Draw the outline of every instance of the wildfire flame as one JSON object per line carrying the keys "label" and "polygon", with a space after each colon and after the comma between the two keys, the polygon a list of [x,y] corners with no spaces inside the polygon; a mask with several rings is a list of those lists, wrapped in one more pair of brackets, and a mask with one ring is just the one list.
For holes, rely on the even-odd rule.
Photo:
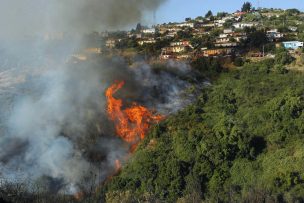
{"label": "wildfire flame", "polygon": [[112,85],[106,90],[107,104],[107,112],[111,120],[115,122],[116,134],[120,137],[126,142],[132,144],[131,151],[134,151],[137,145],[145,136],[151,124],[157,123],[164,119],[164,116],[155,114],[151,111],[143,106],[136,104],[138,103],[133,103],[132,106],[123,110],[122,108],[123,104],[123,100],[114,98],[113,95],[124,86],[125,82],[121,81],[122,82],[116,82]]}

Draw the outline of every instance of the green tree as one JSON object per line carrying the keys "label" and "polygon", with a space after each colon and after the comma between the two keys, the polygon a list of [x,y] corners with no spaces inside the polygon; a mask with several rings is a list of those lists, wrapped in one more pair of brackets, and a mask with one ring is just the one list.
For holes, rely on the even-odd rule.
{"label": "green tree", "polygon": [[284,12],[289,16],[298,15],[301,13],[298,9],[292,8],[294,9],[288,9]]}
{"label": "green tree", "polygon": [[136,26],[136,29],[135,29],[138,34],[142,29],[142,26],[139,22]]}
{"label": "green tree", "polygon": [[252,4],[249,2],[245,2],[242,7],[241,11],[243,12],[247,12],[251,11],[252,7]]}
{"label": "green tree", "polygon": [[226,20],[224,24],[223,23],[224,28],[228,28],[232,27],[233,23],[233,20],[229,19],[227,20]]}
{"label": "green tree", "polygon": [[247,44],[248,44],[250,48],[262,48],[260,47],[268,42],[268,39],[266,33],[262,31],[257,31],[250,33],[248,36]]}
{"label": "green tree", "polygon": [[244,65],[244,60],[240,57],[236,58],[234,61],[234,65],[239,67]]}
{"label": "green tree", "polygon": [[275,63],[279,65],[286,65],[291,63],[292,61],[293,63],[294,58],[290,55],[288,51],[283,48],[279,49],[277,49],[275,56]]}
{"label": "green tree", "polygon": [[211,10],[210,10],[205,14],[205,18],[209,18],[213,16],[213,14]]}
{"label": "green tree", "polygon": [[217,15],[218,18],[222,18],[227,16],[229,14],[225,12],[218,12]]}

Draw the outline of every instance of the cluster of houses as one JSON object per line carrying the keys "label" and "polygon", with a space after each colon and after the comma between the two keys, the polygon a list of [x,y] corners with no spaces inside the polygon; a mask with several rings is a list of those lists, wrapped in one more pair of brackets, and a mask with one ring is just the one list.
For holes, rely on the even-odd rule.
{"label": "cluster of houses", "polygon": [[160,59],[164,60],[173,59],[179,59],[184,60],[182,59],[187,59],[191,58],[191,54],[190,54],[193,49],[192,45],[191,45],[190,41],[186,40],[181,40],[179,41],[175,41],[170,43],[170,46],[162,48],[161,52]]}
{"label": "cluster of houses", "polygon": [[[199,49],[199,55],[206,57],[229,56],[234,53],[239,49],[241,44],[248,39],[245,28],[260,27],[262,22],[244,22],[243,17],[247,12],[234,12],[236,13],[226,15],[222,17],[217,17],[216,20],[205,18],[198,18],[194,20],[188,19],[188,21],[179,23],[172,23],[157,25],[151,28],[145,28],[140,30],[140,32],[127,32],[127,38],[135,38],[138,46],[142,46],[154,44],[159,40],[166,39],[170,39],[171,41],[170,45],[161,49],[160,59],[165,60],[171,59],[182,60],[189,59],[198,54],[198,49],[194,50],[194,48],[190,41],[177,37],[179,32],[185,31],[189,32],[190,31],[193,38],[199,38],[208,35],[216,28],[222,32],[217,36],[213,42],[213,48],[204,47]],[[287,49],[295,49],[303,47],[303,42],[295,41],[284,41],[285,34],[280,32],[277,29],[271,29],[266,32],[269,42],[280,43]],[[114,49],[121,39],[107,38],[105,45],[107,48]],[[289,30],[296,32],[297,28],[295,27],[290,27]],[[227,26],[227,22],[230,22],[229,26]]]}

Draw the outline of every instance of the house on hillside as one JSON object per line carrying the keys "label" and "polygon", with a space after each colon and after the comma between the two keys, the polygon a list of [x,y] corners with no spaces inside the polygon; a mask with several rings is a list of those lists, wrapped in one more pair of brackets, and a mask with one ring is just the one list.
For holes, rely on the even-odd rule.
{"label": "house on hillside", "polygon": [[217,43],[216,42],[215,47],[237,47],[238,45],[238,43],[236,42],[232,42],[228,41],[228,42]]}
{"label": "house on hillside", "polygon": [[153,38],[145,38],[147,39],[142,39],[137,42],[140,46],[143,46],[145,44],[155,44],[156,42],[157,41]]}
{"label": "house on hillside", "polygon": [[211,22],[213,23],[203,24],[202,23],[201,27],[206,28],[214,28],[216,26],[215,23]]}
{"label": "house on hillside", "polygon": [[253,23],[234,23],[233,26],[237,29],[244,29],[246,27],[250,27],[248,28],[254,27],[258,25],[258,23],[257,23],[251,22]]}
{"label": "house on hillside", "polygon": [[230,32],[226,31],[226,33],[220,34],[219,37],[216,38],[215,47],[237,47],[241,41],[248,39],[245,33],[234,32]]}
{"label": "house on hillside", "polygon": [[128,32],[127,34],[128,38],[133,38],[133,37],[137,39],[140,39],[144,37],[144,34],[142,33],[134,33]]}
{"label": "house on hillside", "polygon": [[156,29],[154,28],[147,28],[149,29],[144,29],[143,28],[142,33],[147,34],[155,34],[156,33]]}
{"label": "house on hillside", "polygon": [[240,17],[243,16],[247,14],[247,12],[237,11],[234,13],[232,14],[236,17]]}
{"label": "house on hillside", "polygon": [[216,27],[223,27],[223,26],[226,21],[222,19],[218,20],[215,20],[214,23]]}
{"label": "house on hillside", "polygon": [[174,47],[172,46],[187,46],[191,47],[191,45],[190,41],[186,40],[182,41],[171,42],[170,45],[170,46]]}
{"label": "house on hillside", "polygon": [[106,47],[111,49],[116,47],[117,41],[114,39],[109,39],[107,40],[106,41]]}
{"label": "house on hillside", "polygon": [[197,25],[193,22],[185,22],[183,23],[179,23],[175,24],[175,26],[180,27],[186,27],[193,28]]}
{"label": "house on hillside", "polygon": [[285,42],[282,42],[282,43],[284,47],[284,48],[289,49],[295,49],[302,48],[304,43],[299,41],[289,41]]}
{"label": "house on hillside", "polygon": [[190,47],[186,46],[169,46],[171,47],[166,47],[162,48],[162,53],[170,54],[171,53],[183,53],[189,51]]}
{"label": "house on hillside", "polygon": [[283,38],[284,36],[284,34],[279,32],[278,33],[278,29],[274,29],[267,31],[267,36],[270,41],[278,41],[278,40]]}
{"label": "house on hillside", "polygon": [[224,56],[231,55],[233,53],[233,49],[231,48],[223,48],[221,49],[211,49],[203,50],[203,56],[205,57],[209,57]]}
{"label": "house on hillside", "polygon": [[289,26],[288,28],[291,32],[295,32],[299,29],[298,28],[293,26]]}
{"label": "house on hillside", "polygon": [[220,36],[216,38],[216,43],[226,43],[230,41],[230,35],[226,34],[220,34]]}
{"label": "house on hillside", "polygon": [[197,28],[199,29],[195,29],[192,33],[193,36],[202,37],[202,36],[210,33],[206,32],[204,28]]}
{"label": "house on hillside", "polygon": [[247,38],[248,38],[246,33],[238,32],[235,32],[231,33],[231,35],[236,42],[241,42],[247,40]]}
{"label": "house on hillside", "polygon": [[224,34],[228,34],[233,33],[233,29],[231,28],[227,29],[224,29],[223,32]]}

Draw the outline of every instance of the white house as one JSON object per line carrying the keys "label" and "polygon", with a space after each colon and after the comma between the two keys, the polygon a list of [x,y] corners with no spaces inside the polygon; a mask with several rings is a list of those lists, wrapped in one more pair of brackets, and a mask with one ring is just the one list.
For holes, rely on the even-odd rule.
{"label": "white house", "polygon": [[215,44],[215,47],[236,47],[239,45],[235,42],[230,42],[229,40],[228,42],[224,42],[218,43]]}
{"label": "white house", "polygon": [[175,25],[178,27],[185,27],[194,28],[195,27],[195,23],[191,22],[185,22],[183,23],[179,23]]}
{"label": "white house", "polygon": [[298,28],[293,26],[289,26],[288,29],[293,32],[295,32],[299,29]]}
{"label": "white house", "polygon": [[284,48],[289,49],[295,49],[302,48],[304,43],[299,41],[288,41],[286,42],[282,42],[284,47]]}
{"label": "white house", "polygon": [[184,40],[186,41],[178,41],[172,42],[171,41],[170,46],[191,46],[191,45],[190,41]]}
{"label": "white house", "polygon": [[143,28],[142,33],[147,34],[155,34],[156,33],[156,29],[154,28],[147,28],[149,29],[144,29]]}
{"label": "white house", "polygon": [[271,40],[273,41],[274,40],[280,39],[284,37],[284,34],[279,32],[278,33],[278,29],[274,29],[267,31],[267,37]]}
{"label": "white house", "polygon": [[145,44],[155,44],[156,42],[157,41],[153,38],[149,38],[147,39],[143,39],[138,41],[138,44],[141,46]]}
{"label": "white house", "polygon": [[250,28],[258,25],[258,23],[234,23],[233,26],[238,29],[244,29],[245,27],[249,27]]}
{"label": "white house", "polygon": [[106,47],[109,48],[115,48],[117,43],[118,42],[114,39],[110,39],[106,40]]}
{"label": "white house", "polygon": [[231,29],[224,29],[223,32],[225,34],[229,34],[233,32],[233,29],[229,28]]}

